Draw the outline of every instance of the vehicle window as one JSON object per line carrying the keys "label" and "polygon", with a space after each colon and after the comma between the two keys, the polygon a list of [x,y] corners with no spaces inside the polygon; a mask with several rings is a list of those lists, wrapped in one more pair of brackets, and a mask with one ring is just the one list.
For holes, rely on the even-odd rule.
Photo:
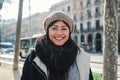
{"label": "vehicle window", "polygon": [[13,48],[13,45],[6,45],[0,44],[0,47],[3,48]]}
{"label": "vehicle window", "polygon": [[13,48],[13,46],[11,45],[3,45],[4,48]]}

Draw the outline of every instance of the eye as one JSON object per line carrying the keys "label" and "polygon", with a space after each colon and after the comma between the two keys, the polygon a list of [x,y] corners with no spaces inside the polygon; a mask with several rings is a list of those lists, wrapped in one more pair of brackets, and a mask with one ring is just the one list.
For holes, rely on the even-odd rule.
{"label": "eye", "polygon": [[68,28],[67,27],[63,27],[62,30],[68,30]]}
{"label": "eye", "polygon": [[53,30],[57,30],[57,28],[55,27],[50,28]]}

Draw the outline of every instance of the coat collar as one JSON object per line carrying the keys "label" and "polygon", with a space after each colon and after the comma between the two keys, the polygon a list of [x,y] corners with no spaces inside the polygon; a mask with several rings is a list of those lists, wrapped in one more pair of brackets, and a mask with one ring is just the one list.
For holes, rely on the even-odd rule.
{"label": "coat collar", "polygon": [[40,60],[38,56],[36,56],[33,60],[37,65],[39,67],[44,71],[47,76],[47,69],[44,63]]}

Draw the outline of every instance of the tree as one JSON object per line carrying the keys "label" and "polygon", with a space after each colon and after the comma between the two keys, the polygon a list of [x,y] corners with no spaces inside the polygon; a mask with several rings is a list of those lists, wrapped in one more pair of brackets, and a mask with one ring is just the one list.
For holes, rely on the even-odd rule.
{"label": "tree", "polygon": [[20,38],[21,26],[22,14],[23,0],[19,0],[19,6],[18,17],[16,31],[16,37],[15,48],[14,61],[13,66],[13,70],[18,70],[18,66],[19,58],[18,60],[19,54],[19,50],[20,46],[19,48],[20,44]]}
{"label": "tree", "polygon": [[104,40],[103,45],[104,61],[103,70],[103,80],[117,80],[117,71],[118,55],[118,24],[117,9],[117,0],[105,0],[105,6],[104,10],[105,8],[104,20],[105,24],[103,32],[104,37],[103,42]]}

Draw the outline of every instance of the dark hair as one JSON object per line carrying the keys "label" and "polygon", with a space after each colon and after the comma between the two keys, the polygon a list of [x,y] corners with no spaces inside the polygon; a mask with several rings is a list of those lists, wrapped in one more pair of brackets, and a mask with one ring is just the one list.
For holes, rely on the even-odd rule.
{"label": "dark hair", "polygon": [[[66,80],[68,77],[68,71],[70,67],[70,65],[74,63],[75,60],[78,53],[79,52],[80,54],[80,49],[74,41],[72,40],[70,35],[69,34],[69,39],[63,44],[65,45],[60,46],[56,46],[49,38],[48,33],[49,35],[49,29],[54,23],[58,21],[57,19],[56,21],[54,21],[51,23],[49,25],[47,29],[46,35],[45,35],[37,40],[37,44],[41,46],[38,48],[38,49],[40,52],[38,53],[38,57],[40,57],[40,58],[43,62],[43,64],[44,62],[46,66],[47,65],[48,70],[50,70],[48,78],[48,80]],[[62,67],[58,66],[57,62],[55,66],[53,66],[49,63],[52,63],[49,61],[52,60],[59,61],[56,59],[59,59],[54,57],[57,56],[56,53],[61,54],[59,53],[63,53],[61,55],[65,54],[69,54],[69,56],[70,56],[68,61],[67,57],[61,59],[63,59],[62,63],[63,62],[67,64],[63,67],[62,65]],[[54,73],[54,69],[57,69],[58,70],[58,74],[56,71]],[[62,21],[68,26],[69,28],[69,26],[66,22]],[[42,48],[42,50],[40,50],[40,47]],[[39,54],[39,53],[43,53],[44,54]],[[50,60],[48,60],[49,58]],[[57,68],[54,68],[55,67]]]}
{"label": "dark hair", "polygon": [[[70,45],[71,43],[75,50],[76,48],[77,52],[78,50],[80,54],[80,49],[77,44],[76,44],[74,40],[71,39],[71,35],[69,35],[69,38],[67,42],[66,43],[69,41],[70,43]],[[49,28],[58,21],[60,20],[56,20],[52,22],[51,22],[48,26],[46,34],[47,38],[49,41],[50,42],[52,43],[50,39],[49,38],[48,33],[49,35]],[[69,24],[68,26],[68,22],[67,24],[65,21],[63,21],[68,27],[70,30]],[[70,34],[71,34],[71,33],[70,32]],[[72,47],[71,46],[71,48],[72,48]],[[71,50],[71,49],[70,48],[70,50]]]}

